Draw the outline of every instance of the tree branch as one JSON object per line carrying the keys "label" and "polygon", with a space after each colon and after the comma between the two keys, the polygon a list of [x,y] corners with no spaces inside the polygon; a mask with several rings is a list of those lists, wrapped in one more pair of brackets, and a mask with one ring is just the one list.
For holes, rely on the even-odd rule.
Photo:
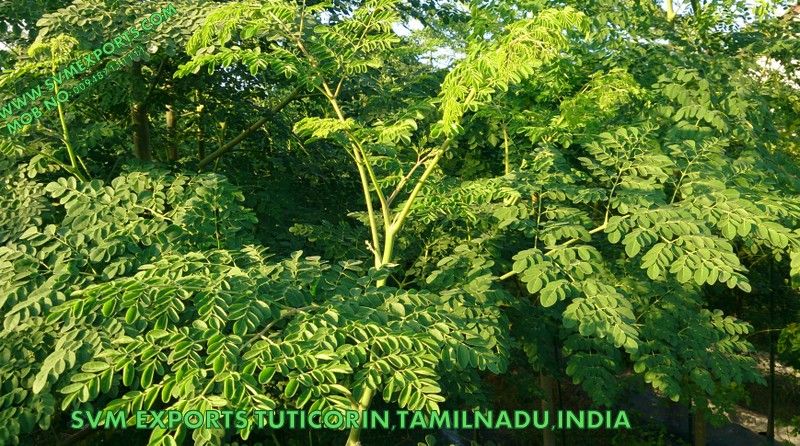
{"label": "tree branch", "polygon": [[298,86],[287,96],[279,103],[274,106],[268,111],[267,115],[261,118],[237,136],[203,159],[198,163],[198,167],[201,169],[218,158],[225,153],[229,151],[237,145],[248,136],[257,130],[273,118],[273,115],[277,113],[288,105],[292,101],[297,98],[302,90],[302,86]]}
{"label": "tree branch", "polygon": [[419,166],[420,166],[430,157],[430,153],[423,157],[419,157],[415,163],[409,171],[401,180],[398,184],[395,189],[387,200],[387,204],[390,205],[396,197],[402,190],[405,185]]}

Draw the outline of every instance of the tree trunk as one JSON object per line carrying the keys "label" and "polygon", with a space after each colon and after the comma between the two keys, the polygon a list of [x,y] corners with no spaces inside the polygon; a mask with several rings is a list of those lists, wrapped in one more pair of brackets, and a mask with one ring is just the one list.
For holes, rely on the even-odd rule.
{"label": "tree trunk", "polygon": [[673,0],[666,0],[666,16],[668,21],[671,22],[675,19],[676,15],[673,4]]}
{"label": "tree trunk", "polygon": [[699,14],[701,10],[700,0],[690,0],[694,16],[697,17]]}
{"label": "tree trunk", "polygon": [[505,123],[502,128],[504,140],[504,174],[507,175],[510,173],[511,169],[510,170],[509,149],[509,137]]}
{"label": "tree trunk", "polygon": [[768,418],[767,432],[768,444],[773,445],[775,437],[775,402],[776,398],[775,379],[775,332],[774,328],[775,306],[775,292],[772,285],[772,268],[771,263],[768,270],[769,284],[768,309],[768,317],[769,321],[767,327],[768,331],[769,351],[769,395]]}
{"label": "tree trunk", "polygon": [[373,389],[365,389],[358,402],[356,409],[360,414],[356,426],[351,426],[347,441],[345,446],[363,446],[360,439],[361,429],[361,417],[367,416],[366,413],[370,406],[374,393]]}
{"label": "tree trunk", "polygon": [[152,155],[150,146],[149,129],[149,122],[146,102],[146,91],[141,62],[134,62],[132,66],[132,74],[131,95],[132,99],[131,114],[131,118],[133,130],[133,144],[134,156],[139,159],[145,161],[152,161]]}
{"label": "tree trunk", "polygon": [[201,160],[205,159],[206,155],[203,122],[203,113],[204,107],[202,104],[197,106],[197,149],[198,159]]}
{"label": "tree trunk", "polygon": [[[549,415],[550,424],[554,426],[557,422],[556,400],[557,396],[556,391],[556,382],[553,377],[542,372],[540,375],[540,386],[544,394],[541,403],[541,407],[542,411],[546,411]],[[545,428],[542,431],[543,446],[556,446],[556,435],[554,430]]]}
{"label": "tree trunk", "polygon": [[167,136],[167,161],[174,162],[178,160],[178,154],[176,134],[176,114],[174,109],[174,105],[171,103],[166,106],[165,116]]}
{"label": "tree trunk", "polygon": [[769,400],[768,419],[767,432],[768,444],[772,445],[775,444],[775,399],[776,395],[775,388],[775,348],[773,335],[773,331],[770,329],[769,364]]}
{"label": "tree trunk", "polygon": [[704,409],[706,408],[699,408],[695,402],[694,411],[692,417],[693,443],[694,446],[706,446],[706,423]]}

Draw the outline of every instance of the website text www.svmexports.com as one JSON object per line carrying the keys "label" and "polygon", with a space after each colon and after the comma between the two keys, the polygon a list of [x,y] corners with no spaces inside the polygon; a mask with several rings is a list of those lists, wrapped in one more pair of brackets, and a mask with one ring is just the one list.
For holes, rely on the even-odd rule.
{"label": "website text www.svmexports.com", "polygon": [[[142,45],[133,47],[137,40],[153,31],[159,26],[178,13],[174,5],[170,3],[165,7],[138,21],[137,25],[130,27],[93,50],[72,61],[66,67],[46,78],[44,82],[19,95],[0,107],[0,119],[6,120],[5,126],[10,134],[15,134],[24,126],[39,120],[43,113],[58,107],[59,104],[66,102],[73,96],[79,94],[92,84],[131,62],[133,54],[140,57],[143,49]],[[89,78],[91,82],[85,80],[70,90],[58,88],[59,86],[78,77],[99,64],[108,57],[116,55],[127,48],[134,48],[121,57],[111,61],[102,69]],[[37,104],[44,96],[43,90],[52,92],[51,96],[43,101],[43,109]]]}

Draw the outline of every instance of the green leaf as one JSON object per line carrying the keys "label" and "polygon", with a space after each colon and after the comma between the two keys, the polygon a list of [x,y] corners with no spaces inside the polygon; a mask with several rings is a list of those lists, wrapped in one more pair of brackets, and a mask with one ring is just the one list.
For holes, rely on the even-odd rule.
{"label": "green leaf", "polygon": [[297,378],[290,378],[286,385],[284,392],[284,396],[287,398],[292,398],[296,393],[299,387],[299,383]]}
{"label": "green leaf", "polygon": [[270,382],[275,374],[277,368],[273,367],[266,367],[258,374],[258,382],[262,384],[266,384]]}
{"label": "green leaf", "polygon": [[33,383],[32,389],[34,394],[38,394],[47,384],[48,380],[48,373],[39,372],[36,376]]}
{"label": "green leaf", "polygon": [[226,361],[224,355],[220,354],[214,359],[212,367],[214,372],[214,373],[219,374],[224,370],[226,363]]}
{"label": "green leaf", "polygon": [[110,364],[104,362],[92,361],[84,364],[81,369],[85,372],[94,373],[101,372],[110,368]]}
{"label": "green leaf", "polygon": [[708,277],[709,271],[705,267],[701,266],[700,266],[695,270],[694,275],[694,280],[696,284],[701,285],[705,284],[706,281]]}

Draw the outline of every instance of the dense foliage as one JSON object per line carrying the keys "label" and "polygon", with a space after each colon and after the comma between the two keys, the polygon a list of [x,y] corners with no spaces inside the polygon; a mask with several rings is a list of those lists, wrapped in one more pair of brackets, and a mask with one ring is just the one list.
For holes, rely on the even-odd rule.
{"label": "dense foliage", "polygon": [[[522,370],[542,377],[539,399],[555,381],[581,387],[595,407],[624,407],[625,389],[643,386],[690,409],[697,419],[719,420],[746,395],[747,384],[766,382],[756,366],[756,327],[780,332],[778,347],[786,361],[797,361],[800,344],[795,288],[800,277],[800,69],[800,22],[786,5],[734,1],[674,3],[649,1],[526,2],[335,2],[175,0],[179,14],[147,36],[146,53],[14,135],[0,127],[0,444],[29,444],[74,409],[367,409],[378,404],[415,410],[461,407],[495,409],[488,390],[491,377]],[[32,2],[13,0],[0,7],[0,107],[169,3],[90,0]],[[217,444],[266,435],[255,431],[153,429],[150,445]],[[346,444],[361,444],[361,430],[351,430]],[[776,302],[788,308],[780,317],[772,309]],[[771,306],[767,321],[757,308]],[[58,87],[72,89],[81,77]]]}

